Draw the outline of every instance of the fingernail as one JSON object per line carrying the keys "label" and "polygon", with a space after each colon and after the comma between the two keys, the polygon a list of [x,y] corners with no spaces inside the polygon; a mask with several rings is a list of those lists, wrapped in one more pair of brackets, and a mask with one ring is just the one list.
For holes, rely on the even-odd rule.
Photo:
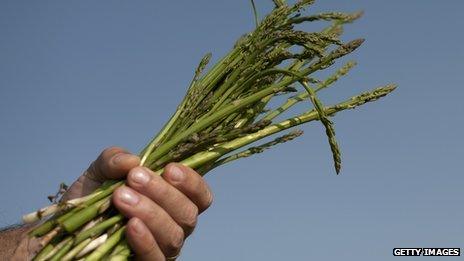
{"label": "fingernail", "polygon": [[129,205],[134,205],[138,203],[139,199],[139,197],[131,190],[125,187],[121,187],[119,197],[122,202]]}
{"label": "fingernail", "polygon": [[149,182],[150,178],[151,178],[149,173],[145,172],[147,171],[141,168],[136,168],[138,169],[131,173],[130,178],[135,182],[141,185],[144,185]]}
{"label": "fingernail", "polygon": [[124,161],[128,159],[132,156],[131,154],[123,153],[119,153],[114,156],[113,156],[112,160],[113,164],[117,165]]}
{"label": "fingernail", "polygon": [[138,219],[137,218],[134,222],[133,220],[132,227],[135,233],[139,235],[143,235],[145,231],[145,229],[142,224],[142,222]]}
{"label": "fingernail", "polygon": [[185,176],[184,172],[178,167],[176,166],[172,166],[170,170],[170,176],[169,176],[171,180],[179,182],[183,180],[184,180]]}

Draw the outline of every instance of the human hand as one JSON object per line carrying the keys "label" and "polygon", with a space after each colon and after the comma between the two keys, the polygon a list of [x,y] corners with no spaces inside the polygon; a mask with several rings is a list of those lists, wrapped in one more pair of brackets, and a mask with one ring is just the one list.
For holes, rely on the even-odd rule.
{"label": "human hand", "polygon": [[147,168],[139,166],[140,158],[118,147],[112,147],[103,151],[84,173],[69,189],[63,197],[64,200],[85,196],[100,186],[107,179],[127,179],[126,185],[116,189],[113,195],[113,202],[116,208],[129,219],[126,231],[126,237],[138,260],[174,260],[179,253],[185,238],[192,232],[196,225],[198,215],[209,207],[212,202],[212,194],[208,186],[201,176],[192,169],[177,163],[168,164],[162,176],[157,175]]}

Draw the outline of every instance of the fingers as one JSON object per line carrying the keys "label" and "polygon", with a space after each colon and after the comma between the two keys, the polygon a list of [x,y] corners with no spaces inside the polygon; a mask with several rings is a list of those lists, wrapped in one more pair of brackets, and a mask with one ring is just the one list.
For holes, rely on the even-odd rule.
{"label": "fingers", "polygon": [[120,179],[125,177],[129,171],[131,169],[139,165],[140,161],[139,157],[135,155],[131,154],[125,150],[119,147],[111,147],[104,150],[96,160],[92,163],[87,171],[86,176],[99,182],[102,182],[109,179]]}
{"label": "fingers", "polygon": [[165,261],[164,255],[158,245],[150,231],[146,226],[140,219],[136,218],[131,218],[128,222],[126,228],[126,236],[129,244],[136,255],[136,259],[142,261]]}
{"label": "fingers", "polygon": [[159,247],[165,256],[174,256],[178,254],[183,244],[184,238],[184,231],[170,216],[166,211],[150,199],[145,196],[126,186],[122,186],[116,190],[113,195],[113,203],[123,215],[130,218],[137,217],[143,222],[150,231],[157,243]]}
{"label": "fingers", "polygon": [[183,228],[186,236],[192,232],[197,222],[198,208],[191,200],[177,189],[164,180],[163,178],[157,175],[150,170],[144,167],[138,167],[131,170],[128,175],[127,180],[129,186],[138,192],[146,196],[152,200],[169,214],[173,218],[175,222]]}
{"label": "fingers", "polygon": [[[128,232],[131,246],[136,243],[139,250],[134,250],[142,260],[154,260],[159,253],[156,246],[160,249],[164,256],[176,256],[180,251],[185,237],[192,232],[196,224],[199,210],[204,210],[211,204],[212,198],[210,190],[205,181],[193,170],[178,164],[168,164],[162,177],[157,175],[145,167],[136,167],[129,172],[127,179],[127,186],[119,188],[114,192],[113,202],[120,212],[131,219],[135,223],[139,221],[144,224],[145,232],[149,231],[153,238],[139,237],[135,232]],[[143,226],[139,224],[141,231]]]}
{"label": "fingers", "polygon": [[211,204],[213,199],[211,191],[209,187],[201,176],[196,172],[192,169],[188,167],[178,163],[171,163],[166,166],[162,175],[166,181],[176,188],[188,197],[198,208],[200,213],[207,209]]}

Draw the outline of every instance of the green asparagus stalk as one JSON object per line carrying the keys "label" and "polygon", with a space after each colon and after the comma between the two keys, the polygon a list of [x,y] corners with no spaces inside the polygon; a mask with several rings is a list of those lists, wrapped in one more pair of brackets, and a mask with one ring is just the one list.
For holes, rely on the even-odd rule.
{"label": "green asparagus stalk", "polygon": [[[340,39],[344,25],[353,22],[361,16],[362,12],[352,13],[329,12],[311,15],[304,15],[304,8],[312,4],[313,0],[301,0],[290,6],[283,0],[274,0],[275,7],[269,14],[259,21],[256,4],[252,1],[256,28],[239,39],[230,52],[208,69],[212,54],[205,55],[196,69],[185,96],[172,117],[140,153],[141,165],[148,167],[157,175],[161,175],[165,165],[172,161],[177,161],[196,170],[203,175],[220,166],[264,151],[274,146],[298,138],[303,132],[289,130],[296,126],[318,120],[324,126],[332,153],[336,174],[341,170],[341,153],[335,134],[332,118],[336,113],[357,107],[385,96],[395,90],[396,85],[388,85],[355,96],[331,106],[325,106],[318,96],[319,91],[325,91],[355,66],[355,61],[349,61],[324,80],[319,80],[313,75],[319,71],[327,70],[341,58],[353,52],[364,42],[363,38],[343,43]],[[131,250],[124,237],[126,219],[117,213],[111,203],[111,197],[114,190],[124,184],[124,180],[106,182],[94,192],[84,197],[58,203],[24,216],[24,222],[45,221],[30,232],[30,236],[39,237],[43,248],[34,260],[74,260],[78,259],[93,260],[127,260],[131,255]],[[319,32],[308,32],[296,30],[295,25],[316,21],[327,21],[331,24]],[[275,121],[301,101],[307,101],[307,109],[296,115],[291,115],[285,120]],[[287,100],[277,108],[267,108],[274,97],[287,94]],[[254,144],[265,138],[287,130],[290,132],[265,143]],[[299,87],[303,91],[292,95]]]}

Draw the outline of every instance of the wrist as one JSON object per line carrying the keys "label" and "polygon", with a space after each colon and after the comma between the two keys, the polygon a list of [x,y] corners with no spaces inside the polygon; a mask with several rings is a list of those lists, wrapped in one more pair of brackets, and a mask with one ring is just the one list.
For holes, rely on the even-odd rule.
{"label": "wrist", "polygon": [[15,228],[12,228],[2,232],[0,235],[0,260],[31,260],[37,253],[40,249],[39,239],[33,237],[29,237],[28,232],[35,226],[31,225],[26,225]]}

